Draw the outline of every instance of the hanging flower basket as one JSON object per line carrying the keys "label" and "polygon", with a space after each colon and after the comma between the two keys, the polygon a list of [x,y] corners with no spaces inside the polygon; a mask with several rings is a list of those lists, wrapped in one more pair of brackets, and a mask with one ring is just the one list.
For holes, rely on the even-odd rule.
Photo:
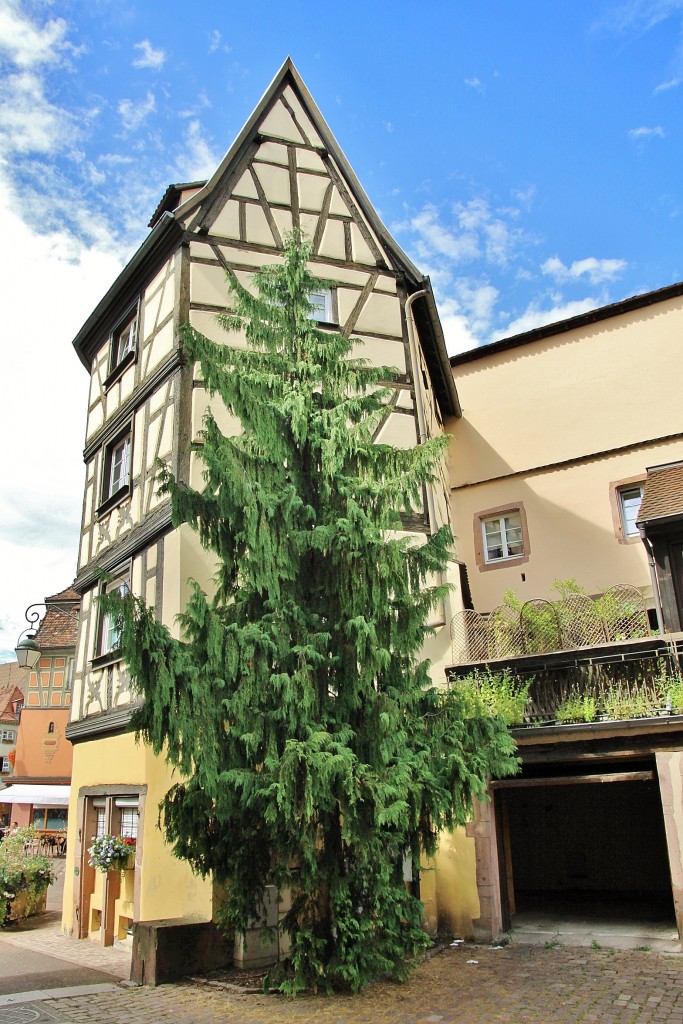
{"label": "hanging flower basket", "polygon": [[124,837],[108,834],[96,838],[88,850],[89,856],[89,864],[98,870],[105,873],[110,870],[123,870],[131,866],[135,853],[136,839],[129,837]]}

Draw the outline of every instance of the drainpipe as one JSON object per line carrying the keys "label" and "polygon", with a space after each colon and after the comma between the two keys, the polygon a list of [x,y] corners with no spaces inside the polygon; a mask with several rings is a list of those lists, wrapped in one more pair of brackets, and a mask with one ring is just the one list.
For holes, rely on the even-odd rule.
{"label": "drainpipe", "polygon": [[[414,383],[414,398],[418,422],[419,444],[424,444],[427,439],[426,419],[422,392],[420,384],[419,367],[415,325],[412,308],[415,301],[427,295],[426,289],[421,289],[411,294],[406,301],[405,308],[412,378]],[[428,482],[425,486],[430,533],[434,534],[436,530],[436,513],[433,488]],[[438,627],[446,625],[446,616],[445,603],[442,598],[436,608],[437,621],[429,623],[431,626]],[[440,585],[444,581],[440,572],[437,580]]]}
{"label": "drainpipe", "polygon": [[648,561],[654,597],[657,622],[659,633],[663,636],[665,632],[658,575],[657,577],[656,564],[652,544],[650,540],[646,535],[644,525],[639,523],[637,526],[640,536],[646,548],[648,555]]}

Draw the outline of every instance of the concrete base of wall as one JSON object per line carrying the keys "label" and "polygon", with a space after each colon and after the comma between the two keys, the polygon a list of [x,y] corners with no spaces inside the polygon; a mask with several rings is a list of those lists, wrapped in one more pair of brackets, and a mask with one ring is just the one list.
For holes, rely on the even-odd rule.
{"label": "concrete base of wall", "polygon": [[154,986],[174,981],[190,974],[207,971],[232,964],[233,956],[232,944],[218,930],[214,922],[190,922],[182,920],[158,920],[135,923],[133,935],[133,951],[131,965],[131,980],[138,984]]}

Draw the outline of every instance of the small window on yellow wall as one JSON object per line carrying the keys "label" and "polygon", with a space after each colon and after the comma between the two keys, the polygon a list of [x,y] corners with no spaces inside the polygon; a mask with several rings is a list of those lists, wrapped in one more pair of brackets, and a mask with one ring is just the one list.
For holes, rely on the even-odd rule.
{"label": "small window on yellow wall", "polygon": [[511,506],[501,506],[478,513],[474,518],[475,559],[481,571],[509,565],[516,565],[528,560],[530,552],[530,545],[525,512],[523,504],[519,503]]}
{"label": "small window on yellow wall", "polygon": [[612,482],[610,486],[610,503],[615,536],[620,543],[624,544],[638,542],[640,537],[636,523],[644,490],[644,479],[639,476]]}

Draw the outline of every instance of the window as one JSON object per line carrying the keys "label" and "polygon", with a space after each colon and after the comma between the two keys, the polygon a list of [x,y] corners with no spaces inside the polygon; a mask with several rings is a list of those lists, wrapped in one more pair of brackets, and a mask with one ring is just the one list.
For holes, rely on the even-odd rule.
{"label": "window", "polygon": [[3,773],[10,773],[10,764],[8,756],[3,756],[0,771]]}
{"label": "window", "polygon": [[480,571],[484,571],[527,562],[530,554],[530,545],[524,505],[520,502],[510,505],[497,507],[481,511],[474,518],[475,559]]}
{"label": "window", "polygon": [[[119,618],[109,612],[103,612],[100,617],[96,658],[112,660],[112,656],[116,654],[119,645],[120,625]],[[100,593],[104,594],[117,593],[121,596],[125,596],[129,591],[129,580],[127,575],[118,578],[104,585]]]}
{"label": "window", "polygon": [[133,807],[125,807],[121,808],[121,814],[120,835],[125,838],[137,838],[138,828],[138,811],[137,806]]}
{"label": "window", "polygon": [[313,307],[310,314],[310,318],[319,322],[330,323],[334,322],[332,291],[329,289],[321,289],[316,291],[309,293],[308,297]]}
{"label": "window", "polygon": [[95,838],[100,838],[106,834],[106,808],[103,801],[103,806],[96,806],[96,823]]}
{"label": "window", "polygon": [[9,729],[3,729],[1,735],[2,741],[9,741],[11,742],[15,740],[15,734],[14,730]]}
{"label": "window", "polygon": [[54,734],[55,729],[55,725],[54,721],[50,721],[48,727],[48,734]]}
{"label": "window", "polygon": [[112,333],[110,347],[109,375],[105,384],[106,387],[117,378],[125,367],[134,362],[137,338],[138,315],[136,307],[126,315]]}
{"label": "window", "polygon": [[522,535],[521,518],[518,512],[511,513],[483,520],[482,524],[485,556],[485,560],[489,562],[523,555],[524,551]]}
{"label": "window", "polygon": [[105,447],[103,459],[103,476],[101,504],[97,511],[99,515],[107,511],[130,493],[132,433],[129,427],[125,433],[121,434]]}
{"label": "window", "polygon": [[623,487],[618,490],[621,517],[624,535],[628,537],[639,537],[639,532],[636,525],[636,521],[643,495],[643,488],[640,484],[635,486]]}
{"label": "window", "polygon": [[619,543],[624,544],[639,542],[640,538],[636,523],[643,495],[645,482],[643,476],[637,476],[610,483],[610,504],[614,533]]}

